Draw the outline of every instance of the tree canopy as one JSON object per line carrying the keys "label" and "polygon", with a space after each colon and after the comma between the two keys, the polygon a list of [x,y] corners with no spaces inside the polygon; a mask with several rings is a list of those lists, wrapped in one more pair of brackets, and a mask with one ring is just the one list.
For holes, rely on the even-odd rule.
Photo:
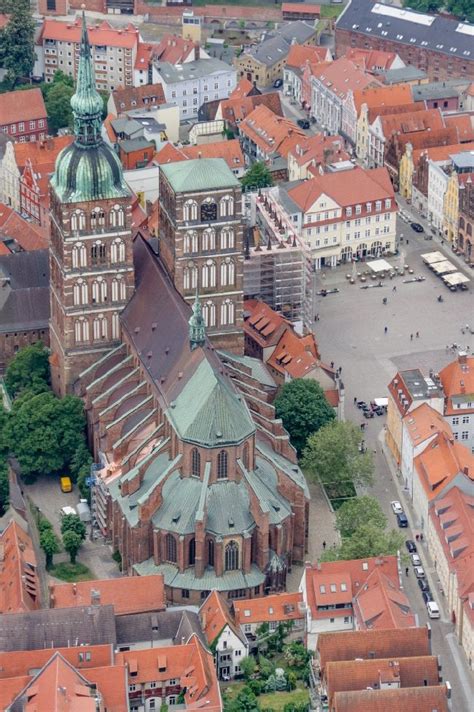
{"label": "tree canopy", "polygon": [[0,11],[10,14],[9,22],[0,30],[0,65],[6,72],[6,78],[12,90],[20,79],[29,79],[33,71],[35,60],[34,44],[35,24],[33,19],[29,0],[16,0],[12,2],[4,0],[0,5]]}
{"label": "tree canopy", "polygon": [[9,485],[8,466],[6,462],[0,459],[0,516],[2,516],[8,508],[9,500]]}
{"label": "tree canopy", "polygon": [[348,500],[336,511],[336,528],[343,539],[352,536],[359,527],[365,524],[372,524],[384,530],[387,524],[387,520],[378,502],[375,498],[368,496],[363,496]]}
{"label": "tree canopy", "polygon": [[312,379],[294,379],[282,387],[274,403],[277,417],[281,418],[284,426],[289,433],[291,442],[300,456],[303,451],[309,437],[318,431],[324,426],[334,420],[335,412],[326,399],[319,383]]}
{"label": "tree canopy", "polygon": [[224,708],[225,712],[260,712],[261,708],[255,695],[249,687],[243,687],[236,697],[231,702],[225,702]]}
{"label": "tree canopy", "polygon": [[12,397],[16,396],[24,390],[29,389],[38,392],[46,390],[49,386],[50,379],[49,360],[49,354],[47,349],[41,342],[37,342],[20,350],[10,362],[6,370],[5,377],[5,382],[7,389]]}
{"label": "tree canopy", "polygon": [[302,464],[309,476],[323,485],[328,493],[332,490],[336,490],[340,494],[346,491],[353,492],[354,485],[368,484],[372,482],[374,469],[372,452],[368,451],[361,453],[359,449],[361,437],[360,430],[353,423],[347,422],[333,421],[322,427],[313,435],[308,438],[307,446],[305,450]]}
{"label": "tree canopy", "polygon": [[46,568],[50,568],[52,564],[54,554],[60,551],[59,543],[57,538],[52,528],[50,527],[45,527],[40,533],[40,546],[43,550],[45,554],[46,558]]}
{"label": "tree canopy", "polygon": [[73,78],[58,70],[53,77],[53,82],[42,86],[48,118],[48,125],[51,133],[57,133],[58,129],[63,128],[73,128],[73,118],[72,109],[70,104],[71,98],[74,93],[74,83]]}
{"label": "tree canopy", "polygon": [[82,542],[86,536],[86,529],[85,525],[81,520],[79,516],[75,514],[68,514],[63,517],[61,521],[61,534],[64,535],[68,531],[73,531],[80,536]]}
{"label": "tree canopy", "polygon": [[387,532],[371,522],[358,527],[349,538],[343,540],[340,546],[336,546],[326,550],[321,557],[321,561],[347,560],[357,559],[387,555],[396,555],[403,545],[403,535],[393,529]]}
{"label": "tree canopy", "polygon": [[75,564],[77,555],[82,543],[82,539],[80,535],[75,531],[69,529],[64,532],[62,537],[64,549],[69,553],[70,559],[71,564]]}
{"label": "tree canopy", "polygon": [[404,7],[408,7],[414,10],[426,13],[434,13],[438,12],[445,4],[445,0],[403,0]]}
{"label": "tree canopy", "polygon": [[474,5],[472,0],[403,0],[403,6],[425,13],[438,13],[443,9],[457,18],[474,22]]}
{"label": "tree canopy", "polygon": [[274,184],[273,178],[268,168],[263,162],[256,162],[249,168],[241,180],[242,187],[247,190],[268,187]]}

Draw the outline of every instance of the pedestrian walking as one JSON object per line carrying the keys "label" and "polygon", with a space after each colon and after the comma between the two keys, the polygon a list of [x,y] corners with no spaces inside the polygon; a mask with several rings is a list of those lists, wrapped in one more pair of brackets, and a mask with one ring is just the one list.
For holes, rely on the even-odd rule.
{"label": "pedestrian walking", "polygon": [[357,397],[354,397],[353,401],[355,405],[356,403],[357,405]]}
{"label": "pedestrian walking", "polygon": [[420,338],[418,337],[420,336],[418,330],[416,333],[416,338]]}
{"label": "pedestrian walking", "polygon": [[406,577],[407,576],[409,575],[409,567],[406,567],[405,570]]}
{"label": "pedestrian walking", "polygon": [[330,363],[332,370],[334,367],[334,363],[332,360]]}
{"label": "pedestrian walking", "polygon": [[388,331],[388,327],[386,325],[384,328],[384,332],[386,335]]}
{"label": "pedestrian walking", "polygon": [[322,544],[323,549],[325,550],[326,548],[326,541],[323,541]]}
{"label": "pedestrian walking", "polygon": [[410,336],[410,340],[413,341],[413,333],[411,333]]}
{"label": "pedestrian walking", "polygon": [[397,291],[396,285],[395,287],[394,285],[392,291],[395,292]]}
{"label": "pedestrian walking", "polygon": [[423,541],[423,535],[421,532],[419,536],[420,536],[420,541]]}

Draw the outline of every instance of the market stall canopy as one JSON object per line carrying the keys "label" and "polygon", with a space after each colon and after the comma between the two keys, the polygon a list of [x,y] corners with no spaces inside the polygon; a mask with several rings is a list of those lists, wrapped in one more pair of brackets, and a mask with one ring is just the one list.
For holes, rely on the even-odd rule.
{"label": "market stall canopy", "polygon": [[370,268],[376,273],[378,273],[392,270],[392,266],[384,259],[379,259],[372,262],[367,263]]}
{"label": "market stall canopy", "polygon": [[450,286],[455,286],[469,282],[470,280],[469,278],[460,272],[455,272],[451,274],[447,274],[442,277],[443,281]]}
{"label": "market stall canopy", "polygon": [[446,273],[452,272],[456,272],[458,268],[453,264],[447,260],[443,260],[445,261],[435,263],[430,266],[437,275],[442,275]]}
{"label": "market stall canopy", "polygon": [[432,251],[434,252],[425,253],[421,255],[422,259],[426,264],[431,265],[435,263],[443,261],[447,258],[439,251]]}

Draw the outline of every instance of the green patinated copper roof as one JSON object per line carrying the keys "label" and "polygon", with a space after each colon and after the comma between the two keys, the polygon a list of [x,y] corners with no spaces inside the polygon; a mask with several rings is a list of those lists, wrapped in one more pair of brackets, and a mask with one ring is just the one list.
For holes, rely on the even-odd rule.
{"label": "green patinated copper roof", "polygon": [[55,172],[51,179],[51,183],[61,203],[70,203],[127,197],[131,194],[123,178],[122,168],[118,156],[103,140],[101,136],[103,101],[96,89],[94,71],[84,12],[79,62],[75,95],[70,99],[73,112],[75,141],[60,152],[56,161]]}
{"label": "green patinated copper roof", "polygon": [[166,164],[160,167],[160,169],[169,181],[175,193],[228,188],[232,188],[238,186],[239,182],[230,169],[224,159],[220,158],[202,158]]}
{"label": "green patinated copper roof", "polygon": [[181,439],[208,447],[214,447],[227,444],[237,444],[254,433],[255,426],[244,400],[237,394],[226,380],[215,373],[206,358],[200,364],[175,401],[171,404],[166,413]]}

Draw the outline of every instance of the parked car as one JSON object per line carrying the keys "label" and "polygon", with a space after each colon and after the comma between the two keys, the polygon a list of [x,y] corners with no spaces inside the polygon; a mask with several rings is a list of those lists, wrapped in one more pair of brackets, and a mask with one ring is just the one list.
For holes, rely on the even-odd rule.
{"label": "parked car", "polygon": [[427,591],[423,591],[422,594],[423,601],[424,601],[426,605],[429,601],[432,601],[432,595],[430,590],[428,589]]}
{"label": "parked car", "polygon": [[394,513],[394,514],[398,514],[403,513],[403,509],[400,502],[398,501],[392,501],[391,504],[392,509]]}
{"label": "parked car", "polygon": [[405,545],[406,543],[406,547],[409,553],[415,553],[417,552],[417,548],[415,542],[412,540],[406,540]]}
{"label": "parked car", "polygon": [[415,574],[417,578],[425,578],[425,574],[424,570],[422,566],[415,566],[414,569]]}
{"label": "parked car", "polygon": [[373,407],[373,414],[374,412],[377,416],[381,416],[385,415],[385,411],[383,408],[379,407],[375,407],[374,409]]}
{"label": "parked car", "polygon": [[357,408],[361,409],[368,405],[367,404],[365,401],[363,401],[361,400],[356,402]]}
{"label": "parked car", "polygon": [[369,419],[374,417],[374,412],[370,410],[364,410],[363,413],[364,417]]}
{"label": "parked car", "polygon": [[420,566],[421,564],[421,560],[418,554],[416,553],[412,553],[411,556],[411,561],[414,566]]}
{"label": "parked car", "polygon": [[423,233],[424,231],[424,229],[422,225],[418,223],[413,222],[412,224],[411,222],[411,227],[415,232],[419,233]]}
{"label": "parked car", "polygon": [[408,526],[408,519],[404,512],[397,514],[397,523],[399,528],[407,528]]}
{"label": "parked car", "polygon": [[440,610],[436,602],[432,601],[428,601],[426,604],[428,615],[430,619],[439,619],[440,617]]}
{"label": "parked car", "polygon": [[63,493],[67,493],[72,492],[73,486],[72,487],[72,482],[69,476],[62,476],[60,479],[60,486],[61,490]]}
{"label": "parked car", "polygon": [[283,80],[279,78],[273,82],[273,86],[274,88],[278,88],[282,86],[283,84]]}
{"label": "parked car", "polygon": [[310,128],[310,124],[309,120],[305,119],[299,119],[297,120],[297,124],[300,128],[304,129],[308,129]]}
{"label": "parked car", "polygon": [[419,587],[422,592],[430,592],[428,581],[424,578],[421,579],[418,579],[417,582]]}

